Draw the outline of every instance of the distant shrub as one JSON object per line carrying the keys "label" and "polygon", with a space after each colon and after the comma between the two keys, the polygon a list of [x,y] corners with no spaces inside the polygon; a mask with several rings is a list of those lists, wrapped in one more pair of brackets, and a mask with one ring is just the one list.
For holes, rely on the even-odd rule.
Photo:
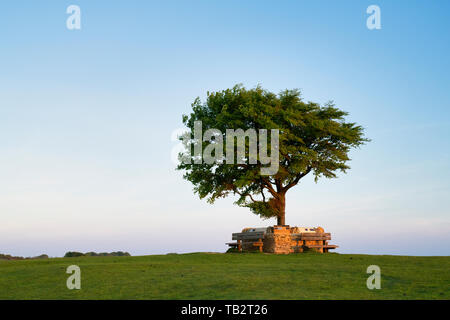
{"label": "distant shrub", "polygon": [[16,260],[33,259],[47,259],[48,257],[49,256],[45,254],[39,255],[41,256],[31,257],[26,257],[16,256],[12,256],[8,254],[0,254],[0,260]]}
{"label": "distant shrub", "polygon": [[66,257],[78,257],[85,256],[85,254],[78,252],[68,252],[63,256]]}
{"label": "distant shrub", "polygon": [[0,254],[0,259],[3,260],[20,260],[25,258],[22,257],[15,257],[8,254]]}
{"label": "distant shrub", "polygon": [[64,257],[76,257],[85,256],[94,257],[101,256],[99,257],[112,256],[131,256],[128,252],[116,251],[118,252],[113,252],[109,253],[105,252],[100,253],[92,252],[88,252],[84,254],[79,252],[67,252]]}
{"label": "distant shrub", "polygon": [[95,252],[87,252],[86,254],[85,252],[85,256],[97,256],[100,255]]}
{"label": "distant shrub", "polygon": [[30,258],[32,259],[48,259],[49,257],[48,255],[44,254],[34,257]]}
{"label": "distant shrub", "polygon": [[119,252],[112,252],[111,255],[116,256],[132,256],[127,252],[117,251]]}

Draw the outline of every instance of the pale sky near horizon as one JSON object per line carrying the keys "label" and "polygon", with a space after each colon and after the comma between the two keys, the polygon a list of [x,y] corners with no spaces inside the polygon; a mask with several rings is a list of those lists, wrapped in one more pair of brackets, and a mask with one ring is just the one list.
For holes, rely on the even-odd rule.
{"label": "pale sky near horizon", "polygon": [[[204,98],[207,91],[218,91],[240,83],[251,89],[258,84],[273,92],[295,88],[301,89],[304,99],[324,103],[331,100],[350,113],[348,119],[364,126],[371,142],[351,152],[351,170],[337,179],[315,181],[309,176],[287,194],[286,223],[299,226],[321,226],[331,233],[340,253],[423,255],[450,255],[450,111],[450,26],[448,1],[205,1],[3,1],[0,9],[0,253],[22,256],[48,255],[61,256],[68,251],[127,251],[134,255],[176,252],[225,251],[232,234],[245,227],[274,225],[275,220],[263,221],[246,209],[234,206],[232,197],[210,205],[193,194],[191,184],[184,180],[171,161],[171,151],[176,144],[170,135],[182,125],[181,119],[197,96]],[[66,9],[71,3],[81,7],[81,30],[68,30]],[[366,8],[373,3],[381,8],[381,30],[368,30]]]}

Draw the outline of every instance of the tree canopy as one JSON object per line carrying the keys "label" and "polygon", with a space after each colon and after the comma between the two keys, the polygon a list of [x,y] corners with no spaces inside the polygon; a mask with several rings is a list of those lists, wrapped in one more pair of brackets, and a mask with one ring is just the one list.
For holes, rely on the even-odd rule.
{"label": "tree canopy", "polygon": [[[277,218],[277,224],[285,225],[285,196],[287,191],[298,184],[301,179],[310,173],[317,181],[320,177],[337,178],[337,172],[347,172],[349,158],[348,153],[352,148],[360,146],[369,140],[364,137],[363,128],[355,123],[346,121],[347,112],[340,110],[331,102],[322,106],[317,103],[303,101],[299,89],[285,90],[276,95],[260,87],[248,90],[240,84],[232,88],[217,92],[208,92],[204,103],[198,98],[194,101],[190,115],[183,115],[183,122],[193,134],[196,122],[201,121],[203,131],[214,128],[218,134],[196,142],[192,140],[186,144],[186,150],[179,158],[185,160],[178,165],[177,170],[185,170],[184,177],[194,185],[194,191],[201,198],[207,198],[211,204],[217,199],[233,194],[239,196],[235,204],[246,207],[263,218]],[[256,163],[237,161],[233,164],[223,161],[216,161],[212,163],[201,162],[192,153],[196,143],[201,145],[203,150],[209,146],[218,142],[217,135],[223,134],[220,140],[225,141],[223,145],[224,151],[229,143],[225,136],[228,129],[241,130],[255,129],[278,130],[279,134],[278,145],[276,149],[271,148],[271,152],[277,152],[278,171],[269,175],[262,174],[261,169],[267,166],[258,154]],[[245,151],[249,153],[250,139],[245,139]],[[269,135],[267,144],[272,147],[273,135]],[[261,139],[257,141],[258,149],[262,143]]]}

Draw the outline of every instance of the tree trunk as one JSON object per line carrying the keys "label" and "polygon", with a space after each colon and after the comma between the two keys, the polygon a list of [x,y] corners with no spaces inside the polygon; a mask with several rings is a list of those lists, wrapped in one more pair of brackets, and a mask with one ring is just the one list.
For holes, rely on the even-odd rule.
{"label": "tree trunk", "polygon": [[285,225],[285,194],[279,194],[278,200],[277,203],[278,214],[277,219],[277,225]]}

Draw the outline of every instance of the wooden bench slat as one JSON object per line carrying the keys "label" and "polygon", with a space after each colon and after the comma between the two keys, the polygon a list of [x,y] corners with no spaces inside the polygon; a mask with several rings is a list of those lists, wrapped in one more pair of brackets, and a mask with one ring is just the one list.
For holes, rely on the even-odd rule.
{"label": "wooden bench slat", "polygon": [[339,247],[336,245],[304,245],[304,247],[311,248],[325,248],[330,249]]}
{"label": "wooden bench slat", "polygon": [[307,240],[314,241],[327,240],[331,240],[331,235],[326,233],[322,234],[313,233],[309,234],[304,233],[302,234],[292,234],[292,239],[295,240]]}
{"label": "wooden bench slat", "polygon": [[331,233],[322,233],[310,232],[306,232],[304,233],[292,233],[292,235],[296,235],[301,236],[299,235],[306,236],[331,236]]}
{"label": "wooden bench slat", "polygon": [[264,236],[265,232],[245,232],[243,233],[232,233],[232,240],[256,240],[264,238]]}
{"label": "wooden bench slat", "polygon": [[329,237],[298,237],[299,238],[293,237],[292,239],[296,241],[324,241],[331,240],[331,238]]}

